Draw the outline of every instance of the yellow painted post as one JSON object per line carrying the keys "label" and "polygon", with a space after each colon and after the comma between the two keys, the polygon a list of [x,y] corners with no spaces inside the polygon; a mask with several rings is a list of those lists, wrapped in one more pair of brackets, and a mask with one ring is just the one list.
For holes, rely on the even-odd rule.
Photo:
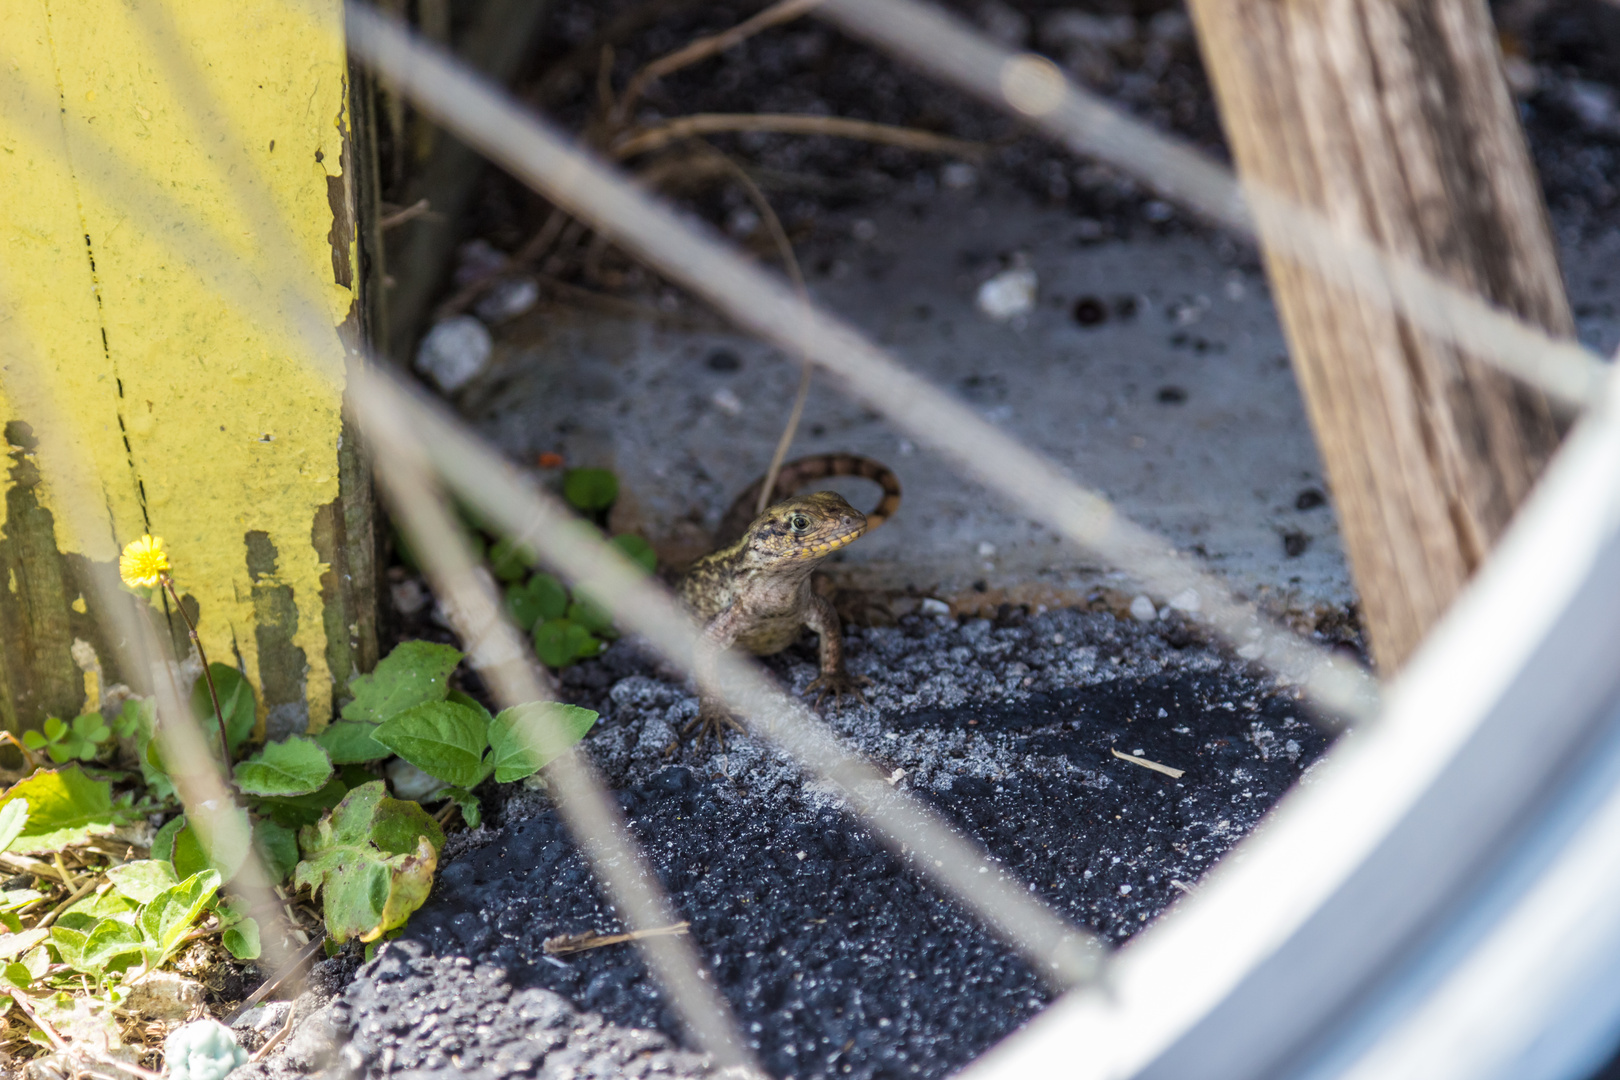
{"label": "yellow painted post", "polygon": [[[9,731],[93,707],[120,677],[97,623],[88,576],[111,571],[119,546],[147,532],[162,537],[210,660],[239,665],[260,692],[262,715],[273,734],[325,724],[349,675],[375,662],[375,579],[369,476],[341,411],[343,355],[362,333],[354,162],[339,0],[0,0],[0,401],[9,457],[0,522],[0,720]],[[94,470],[93,504],[106,515],[105,534],[70,537],[49,463],[34,461],[35,426],[49,421],[15,406],[36,390],[50,392],[53,418]],[[292,259],[323,302],[330,327],[310,354],[276,318],[286,314],[267,229],[290,229]],[[259,220],[241,182],[250,170],[280,221]],[[169,624],[182,656],[189,648],[180,619]]]}

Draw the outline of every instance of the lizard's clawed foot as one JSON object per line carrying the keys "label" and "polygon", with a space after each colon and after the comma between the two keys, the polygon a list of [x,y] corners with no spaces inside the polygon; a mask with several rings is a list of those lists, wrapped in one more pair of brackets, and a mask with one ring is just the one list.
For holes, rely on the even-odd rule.
{"label": "lizard's clawed foot", "polygon": [[851,694],[860,704],[867,704],[861,687],[871,685],[871,680],[864,676],[851,674],[842,670],[828,673],[825,672],[809,683],[803,691],[807,694],[815,692],[814,706],[819,709],[825,699],[829,694],[833,695],[835,708],[840,705],[845,694]]}
{"label": "lizard's clawed foot", "polygon": [[705,705],[700,708],[699,714],[682,729],[683,734],[689,734],[697,730],[696,742],[700,745],[711,736],[716,739],[721,750],[725,751],[725,736],[727,731],[742,732],[746,730],[722,705],[711,706]]}

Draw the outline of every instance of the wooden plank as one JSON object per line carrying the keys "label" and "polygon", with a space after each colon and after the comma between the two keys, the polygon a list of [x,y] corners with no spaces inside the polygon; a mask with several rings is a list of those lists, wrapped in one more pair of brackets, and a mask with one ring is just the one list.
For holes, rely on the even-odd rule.
{"label": "wooden plank", "polygon": [[[339,687],[375,659],[375,580],[369,475],[342,431],[342,362],[364,330],[355,272],[358,248],[340,2],[174,0],[155,6],[0,0],[11,79],[0,85],[1,234],[7,244],[0,283],[17,338],[0,346],[0,394],[6,364],[30,360],[97,475],[93,502],[106,505],[106,535],[67,537],[49,471],[24,492],[27,450],[15,443],[0,541],[0,564],[23,570],[6,599],[0,633],[28,626],[38,646],[0,659],[8,702],[2,718],[10,728],[89,703],[80,663],[78,703],[63,681],[60,604],[88,606],[67,571],[55,587],[49,565],[63,558],[107,571],[121,545],[147,531],[164,538],[181,592],[197,605],[200,635],[212,660],[238,663],[261,691],[262,715],[276,732],[325,723]],[[326,304],[333,331],[311,358],[279,326],[276,307],[213,285],[216,270],[246,271],[266,296],[275,297],[275,273],[265,254],[268,229],[290,228],[296,261]],[[254,220],[236,177],[250,168],[268,194],[277,220]],[[184,64],[169,64],[161,44],[168,23],[185,51]],[[29,421],[0,396],[0,420]],[[231,146],[209,135],[219,125],[230,133]],[[96,650],[110,680],[112,658]]]}
{"label": "wooden plank", "polygon": [[[1192,0],[1190,6],[1240,173],[1265,182],[1560,336],[1574,329],[1539,189],[1504,80],[1489,15],[1480,0],[1319,0]],[[1377,662],[1386,676],[1398,669],[1490,550],[1558,443],[1561,426],[1545,399],[1378,308],[1338,291],[1286,259],[1268,254],[1268,267],[1301,385],[1330,477]]]}

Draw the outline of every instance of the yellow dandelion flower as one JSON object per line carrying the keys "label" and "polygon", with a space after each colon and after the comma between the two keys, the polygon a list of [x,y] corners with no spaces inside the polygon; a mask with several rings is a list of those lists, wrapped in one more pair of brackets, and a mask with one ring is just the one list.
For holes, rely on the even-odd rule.
{"label": "yellow dandelion flower", "polygon": [[123,549],[119,563],[120,575],[126,585],[132,587],[153,587],[161,584],[161,577],[171,569],[166,554],[162,549],[162,539],[143,534],[140,539],[132,542]]}

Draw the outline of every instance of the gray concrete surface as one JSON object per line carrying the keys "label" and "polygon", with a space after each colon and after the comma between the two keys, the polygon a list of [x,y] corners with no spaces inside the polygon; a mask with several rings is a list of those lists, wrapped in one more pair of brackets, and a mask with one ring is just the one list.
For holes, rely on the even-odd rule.
{"label": "gray concrete surface", "polygon": [[[1297,510],[1300,492],[1326,490],[1264,280],[1230,240],[1193,232],[1092,244],[1091,223],[1010,189],[981,191],[974,185],[896,200],[869,216],[827,216],[802,254],[817,300],[862,327],[913,369],[975,404],[982,415],[1058,461],[1078,481],[1106,493],[1129,516],[1195,551],[1249,594],[1267,586],[1297,593],[1306,603],[1346,604],[1353,596],[1330,507]],[[723,329],[685,328],[603,314],[538,309],[500,330],[490,375],[464,399],[476,419],[519,461],[553,450],[573,464],[609,466],[619,473],[628,496],[621,521],[675,552],[700,543],[733,496],[765,468],[798,379],[796,360]],[[792,454],[853,451],[890,463],[905,484],[905,504],[893,523],[853,547],[837,573],[864,585],[951,593],[981,582],[992,588],[1036,584],[1079,591],[1111,578],[1088,559],[923,451],[819,377]],[[975,307],[980,284],[1016,262],[1026,263],[1039,276],[1038,304],[1028,315],[997,323]],[[857,481],[841,487],[858,505],[874,499]]]}

